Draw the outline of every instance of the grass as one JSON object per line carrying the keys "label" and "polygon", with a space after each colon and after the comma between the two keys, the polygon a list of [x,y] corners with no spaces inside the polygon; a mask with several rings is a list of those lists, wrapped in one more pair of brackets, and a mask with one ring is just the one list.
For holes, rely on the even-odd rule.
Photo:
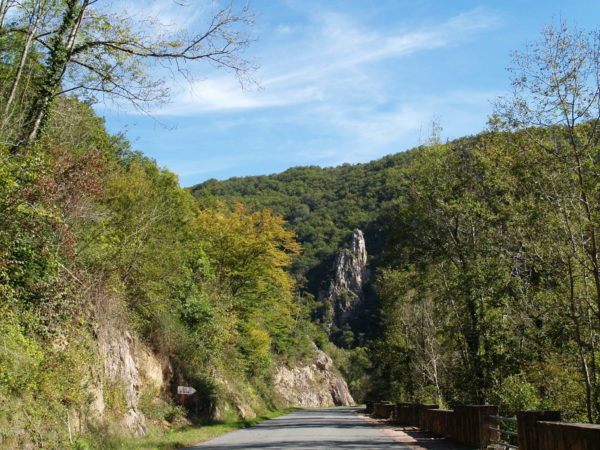
{"label": "grass", "polygon": [[122,448],[144,450],[156,449],[163,450],[173,450],[199,443],[229,432],[248,427],[273,418],[298,410],[298,408],[289,408],[277,411],[271,412],[266,414],[252,419],[221,423],[216,423],[197,426],[190,426],[175,430],[168,431],[162,434],[147,435],[141,438],[129,439],[124,443]]}

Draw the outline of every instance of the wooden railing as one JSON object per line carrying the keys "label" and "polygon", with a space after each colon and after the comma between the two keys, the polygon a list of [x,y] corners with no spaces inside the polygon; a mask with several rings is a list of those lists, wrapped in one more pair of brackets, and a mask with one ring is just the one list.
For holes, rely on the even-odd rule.
{"label": "wooden railing", "polygon": [[[499,436],[498,440],[490,439],[490,443],[495,445],[499,449],[518,449],[518,432],[498,427],[503,426],[508,423],[517,425],[517,418],[512,418],[494,415],[490,415],[490,419],[496,423],[497,427],[489,426],[490,430],[497,433]],[[512,442],[505,442],[509,440]]]}
{"label": "wooden railing", "polygon": [[482,405],[458,406],[451,410],[442,410],[436,405],[428,405],[415,403],[367,402],[367,413],[386,419],[393,423],[418,427],[465,445],[481,449],[558,450],[600,450],[600,425],[561,422],[560,411],[523,411],[518,413],[516,418],[498,416],[498,406]]}

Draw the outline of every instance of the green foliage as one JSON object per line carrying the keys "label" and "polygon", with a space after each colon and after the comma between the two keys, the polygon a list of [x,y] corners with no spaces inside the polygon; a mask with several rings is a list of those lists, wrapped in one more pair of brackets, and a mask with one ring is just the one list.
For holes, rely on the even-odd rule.
{"label": "green foliage", "polygon": [[322,348],[332,359],[336,367],[346,381],[351,394],[354,399],[357,403],[361,403],[365,401],[370,390],[372,381],[369,374],[372,369],[371,359],[369,349],[365,347],[357,347],[350,349],[339,348],[330,342],[326,342]]}
{"label": "green foliage", "polygon": [[[296,293],[295,282],[286,270],[300,248],[280,217],[266,210],[219,206],[200,210],[190,193],[180,188],[176,177],[137,152],[132,152],[120,137],[110,137],[88,107],[71,98],[63,104],[78,127],[51,127],[38,147],[25,156],[14,156],[4,148],[0,162],[0,312],[0,400],[0,442],[4,445],[65,447],[75,443],[80,430],[109,435],[115,432],[113,425],[131,408],[123,379],[106,377],[94,336],[112,330],[135,333],[147,346],[172,363],[177,376],[199,391],[185,412],[164,399],[154,403],[145,397],[140,405],[153,420],[174,419],[184,413],[211,417],[217,404],[234,404],[251,399],[252,408],[276,407],[276,400],[268,387],[275,361],[284,360],[292,363],[308,354],[310,326]],[[99,389],[98,378],[103,378],[104,417],[101,421],[91,409],[94,398],[89,392]],[[234,379],[237,391],[231,392],[222,386]],[[110,447],[112,438],[106,437],[97,445]]]}
{"label": "green foliage", "polygon": [[29,339],[24,335],[24,331],[10,312],[4,312],[3,316],[4,320],[0,324],[0,384],[4,394],[16,394],[35,388],[36,381],[35,376],[39,371],[41,363],[43,359],[43,353],[39,345],[36,341]]}
{"label": "green foliage", "polygon": [[527,381],[522,375],[516,374],[507,377],[499,381],[499,385],[494,390],[490,400],[494,404],[499,406],[502,414],[510,417],[514,417],[518,411],[531,410],[540,409],[540,400],[538,390],[534,384]]}
{"label": "green foliage", "polygon": [[401,168],[409,164],[415,155],[413,151],[389,156],[367,164],[345,165],[332,168],[322,168],[314,166],[292,168],[280,174],[265,176],[234,178],[224,181],[210,180],[189,189],[204,205],[215,201],[236,199],[242,203],[270,209],[283,216],[298,237],[304,251],[294,260],[292,271],[298,277],[308,276],[308,291],[316,296],[327,276],[334,256],[355,228],[360,228],[366,231],[369,254],[378,254],[383,238],[377,218],[382,210],[399,196],[401,186],[398,181]]}
{"label": "green foliage", "polygon": [[253,210],[236,203],[232,208],[217,204],[212,208],[201,211],[195,222],[202,252],[210,263],[205,286],[211,306],[204,302],[204,311],[220,311],[228,325],[229,335],[223,334],[223,342],[235,335],[239,342],[238,350],[244,359],[246,369],[251,376],[265,376],[272,365],[272,354],[284,356],[299,355],[308,345],[306,331],[309,327],[301,309],[295,300],[295,288],[293,280],[285,270],[300,249],[291,232],[285,229],[283,220],[267,210]]}
{"label": "green foliage", "polygon": [[[598,333],[597,314],[585,285],[585,268],[574,261],[584,258],[569,230],[579,227],[581,233],[586,233],[586,213],[576,204],[565,204],[561,198],[578,196],[575,174],[547,148],[560,149],[565,129],[526,130],[513,134],[488,133],[444,145],[435,145],[422,152],[406,173],[406,196],[399,200],[385,257],[391,268],[380,273],[379,284],[385,333],[380,343],[374,347],[380,380],[374,392],[387,392],[406,400],[430,398],[447,404],[497,402],[510,414],[524,407],[551,407],[563,410],[568,418],[595,420],[593,395],[586,395],[586,389],[595,390],[594,377],[585,379],[597,359],[583,335],[594,336]],[[580,320],[585,316],[592,320],[585,325]]]}

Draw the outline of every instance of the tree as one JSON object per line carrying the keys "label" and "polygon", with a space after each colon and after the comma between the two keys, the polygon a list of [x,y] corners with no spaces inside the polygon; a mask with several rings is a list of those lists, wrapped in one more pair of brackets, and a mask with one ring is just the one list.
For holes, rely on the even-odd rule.
{"label": "tree", "polygon": [[[586,392],[587,413],[589,421],[600,420],[600,377],[598,370],[597,340],[600,329],[600,218],[598,214],[600,174],[597,162],[600,140],[599,128],[600,114],[600,30],[584,31],[575,28],[571,29],[563,21],[556,26],[546,26],[540,41],[528,45],[524,52],[515,52],[511,69],[513,92],[511,96],[499,102],[497,116],[509,130],[523,129],[525,133],[529,167],[539,173],[534,183],[528,183],[527,190],[538,193],[538,199],[532,210],[538,212],[538,221],[543,210],[548,218],[541,222],[545,236],[538,236],[535,243],[529,238],[531,231],[522,234],[523,240],[530,247],[533,262],[553,270],[559,283],[565,287],[556,306],[563,309],[570,323],[569,329],[576,344],[582,378]],[[524,211],[523,217],[532,216]]]}
{"label": "tree", "polygon": [[513,63],[509,70],[512,75],[511,79],[513,91],[511,96],[500,99],[497,105],[497,113],[511,128],[524,129],[531,127],[549,127],[555,125],[563,125],[567,127],[569,135],[573,140],[570,144],[579,148],[589,148],[594,142],[589,140],[593,135],[589,134],[588,139],[578,139],[576,125],[590,121],[594,131],[600,119],[600,30],[584,31],[577,28],[570,29],[565,22],[561,22],[556,26],[546,26],[543,31],[541,40],[527,45],[524,51],[514,51],[513,56]]}
{"label": "tree", "polygon": [[[11,113],[16,92],[21,85],[23,70],[29,60],[34,60],[40,75],[33,79],[32,97],[24,111],[21,131],[11,144],[13,154],[21,151],[39,137],[48,119],[50,109],[55,98],[66,93],[82,92],[89,96],[97,95],[124,99],[143,109],[152,103],[166,99],[167,91],[162,80],[149,75],[148,67],[158,63],[184,75],[189,75],[188,62],[204,60],[217,67],[231,70],[242,80],[247,79],[253,66],[240,55],[250,42],[246,26],[252,23],[252,14],[246,6],[238,10],[231,6],[218,10],[201,30],[169,33],[167,29],[147,31],[142,31],[134,17],[125,13],[102,9],[103,0],[33,0],[14,4],[12,24],[2,27],[4,35],[24,38],[10,91],[3,100],[5,117]],[[1,12],[12,6],[12,2],[2,2]],[[185,7],[180,2],[174,2],[174,7]]]}
{"label": "tree", "polygon": [[268,210],[254,210],[235,202],[230,208],[220,203],[214,209],[206,209],[200,212],[195,223],[203,252],[211,263],[215,274],[213,300],[222,308],[235,316],[243,341],[241,347],[245,354],[252,355],[252,347],[266,344],[259,329],[263,330],[272,341],[272,348],[279,353],[291,352],[290,342],[294,340],[295,327],[300,326],[298,305],[294,302],[295,282],[286,270],[291,264],[293,257],[300,253],[300,247],[296,241],[294,233],[285,228],[283,219]]}

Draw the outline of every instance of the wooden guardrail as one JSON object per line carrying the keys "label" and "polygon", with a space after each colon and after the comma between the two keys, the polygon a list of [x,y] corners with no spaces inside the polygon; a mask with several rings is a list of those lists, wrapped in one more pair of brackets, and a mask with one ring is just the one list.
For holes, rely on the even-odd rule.
{"label": "wooden guardrail", "polygon": [[[560,411],[520,411],[515,419],[498,416],[499,407],[490,405],[478,405],[458,406],[451,410],[442,410],[436,405],[428,405],[413,403],[367,402],[367,412],[375,416],[387,419],[395,423],[413,426],[447,437],[456,442],[479,449],[496,448],[517,448],[521,450],[600,450],[600,425],[560,422]],[[498,424],[502,421],[506,422],[517,421],[516,431],[507,430]],[[518,445],[508,443],[504,436],[513,439]]]}
{"label": "wooden guardrail", "polygon": [[425,410],[432,409],[437,409],[440,405],[428,404],[404,403],[397,403],[395,408],[394,421],[401,424],[407,424],[419,427],[424,418],[423,415]]}
{"label": "wooden guardrail", "polygon": [[392,418],[392,415],[394,411],[395,405],[389,402],[380,402],[374,404],[373,411],[373,415],[382,418],[388,419]]}
{"label": "wooden guardrail", "polygon": [[518,449],[517,443],[518,433],[512,430],[508,430],[507,426],[511,425],[516,428],[517,422],[517,418],[506,417],[495,415],[490,415],[490,418],[495,426],[490,426],[490,430],[498,433],[498,440],[494,439],[495,436],[489,441],[498,448],[505,449]]}

